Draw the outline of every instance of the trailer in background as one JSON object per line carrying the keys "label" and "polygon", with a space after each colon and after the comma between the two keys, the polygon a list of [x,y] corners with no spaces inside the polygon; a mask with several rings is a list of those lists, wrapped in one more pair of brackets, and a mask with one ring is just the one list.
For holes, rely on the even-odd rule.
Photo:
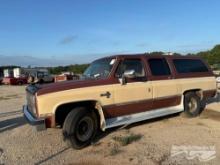
{"label": "trailer in background", "polygon": [[22,76],[25,75],[22,71],[24,71],[24,69],[22,68],[14,68],[13,71],[13,77],[17,78]]}
{"label": "trailer in background", "polygon": [[8,68],[6,69],[3,70],[4,77],[14,77],[13,68]]}

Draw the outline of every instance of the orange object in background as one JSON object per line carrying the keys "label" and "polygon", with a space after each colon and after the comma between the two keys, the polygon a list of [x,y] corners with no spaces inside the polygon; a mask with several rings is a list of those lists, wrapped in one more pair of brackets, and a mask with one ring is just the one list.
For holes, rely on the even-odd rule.
{"label": "orange object in background", "polygon": [[79,76],[78,75],[68,74],[64,74],[66,73],[59,75],[55,76],[54,81],[57,82],[63,81],[74,80],[78,80],[79,78]]}

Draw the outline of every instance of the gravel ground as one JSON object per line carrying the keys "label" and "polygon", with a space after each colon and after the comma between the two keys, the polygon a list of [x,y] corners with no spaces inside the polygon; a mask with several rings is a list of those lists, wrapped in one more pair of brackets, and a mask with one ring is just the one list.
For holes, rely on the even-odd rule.
{"label": "gravel ground", "polygon": [[[220,161],[220,103],[213,103],[207,106],[206,110],[199,117],[190,119],[185,117],[182,115],[176,115],[134,124],[125,128],[121,128],[111,129],[104,133],[100,134],[94,144],[82,150],[74,150],[70,148],[64,143],[62,138],[61,129],[51,129],[41,132],[35,132],[35,130],[25,122],[22,113],[21,108],[25,101],[25,87],[21,86],[0,86],[0,164],[75,164],[120,164],[124,163],[131,164],[201,164],[214,164],[218,165]],[[179,146],[192,146],[205,147],[214,146],[214,150],[216,154],[214,159],[208,161],[202,162],[197,158],[190,160],[187,159],[185,154],[181,154],[177,156],[171,157],[171,149],[174,145]],[[124,144],[117,140],[125,137],[137,137],[134,142],[130,141],[124,143]],[[214,102],[211,99],[209,103]]]}

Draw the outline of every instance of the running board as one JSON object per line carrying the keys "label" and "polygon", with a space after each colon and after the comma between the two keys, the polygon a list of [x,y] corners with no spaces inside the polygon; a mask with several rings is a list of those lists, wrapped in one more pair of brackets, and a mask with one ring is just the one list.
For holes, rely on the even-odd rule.
{"label": "running board", "polygon": [[168,115],[173,114],[184,111],[183,106],[181,105],[177,105],[179,106],[175,106],[166,108],[157,109],[149,111],[139,113],[135,114],[134,114],[123,116],[107,119],[106,120],[106,129],[109,128],[125,125],[128,125],[137,122],[158,117],[160,117]]}

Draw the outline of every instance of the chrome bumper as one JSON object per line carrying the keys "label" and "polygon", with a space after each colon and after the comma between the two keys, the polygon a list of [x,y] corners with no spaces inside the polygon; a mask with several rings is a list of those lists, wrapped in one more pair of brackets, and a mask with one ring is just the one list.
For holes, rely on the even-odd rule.
{"label": "chrome bumper", "polygon": [[24,104],[23,109],[24,116],[28,123],[36,128],[37,131],[41,131],[46,129],[45,120],[46,119],[38,119],[34,116],[33,115],[28,109],[29,108],[25,105]]}

